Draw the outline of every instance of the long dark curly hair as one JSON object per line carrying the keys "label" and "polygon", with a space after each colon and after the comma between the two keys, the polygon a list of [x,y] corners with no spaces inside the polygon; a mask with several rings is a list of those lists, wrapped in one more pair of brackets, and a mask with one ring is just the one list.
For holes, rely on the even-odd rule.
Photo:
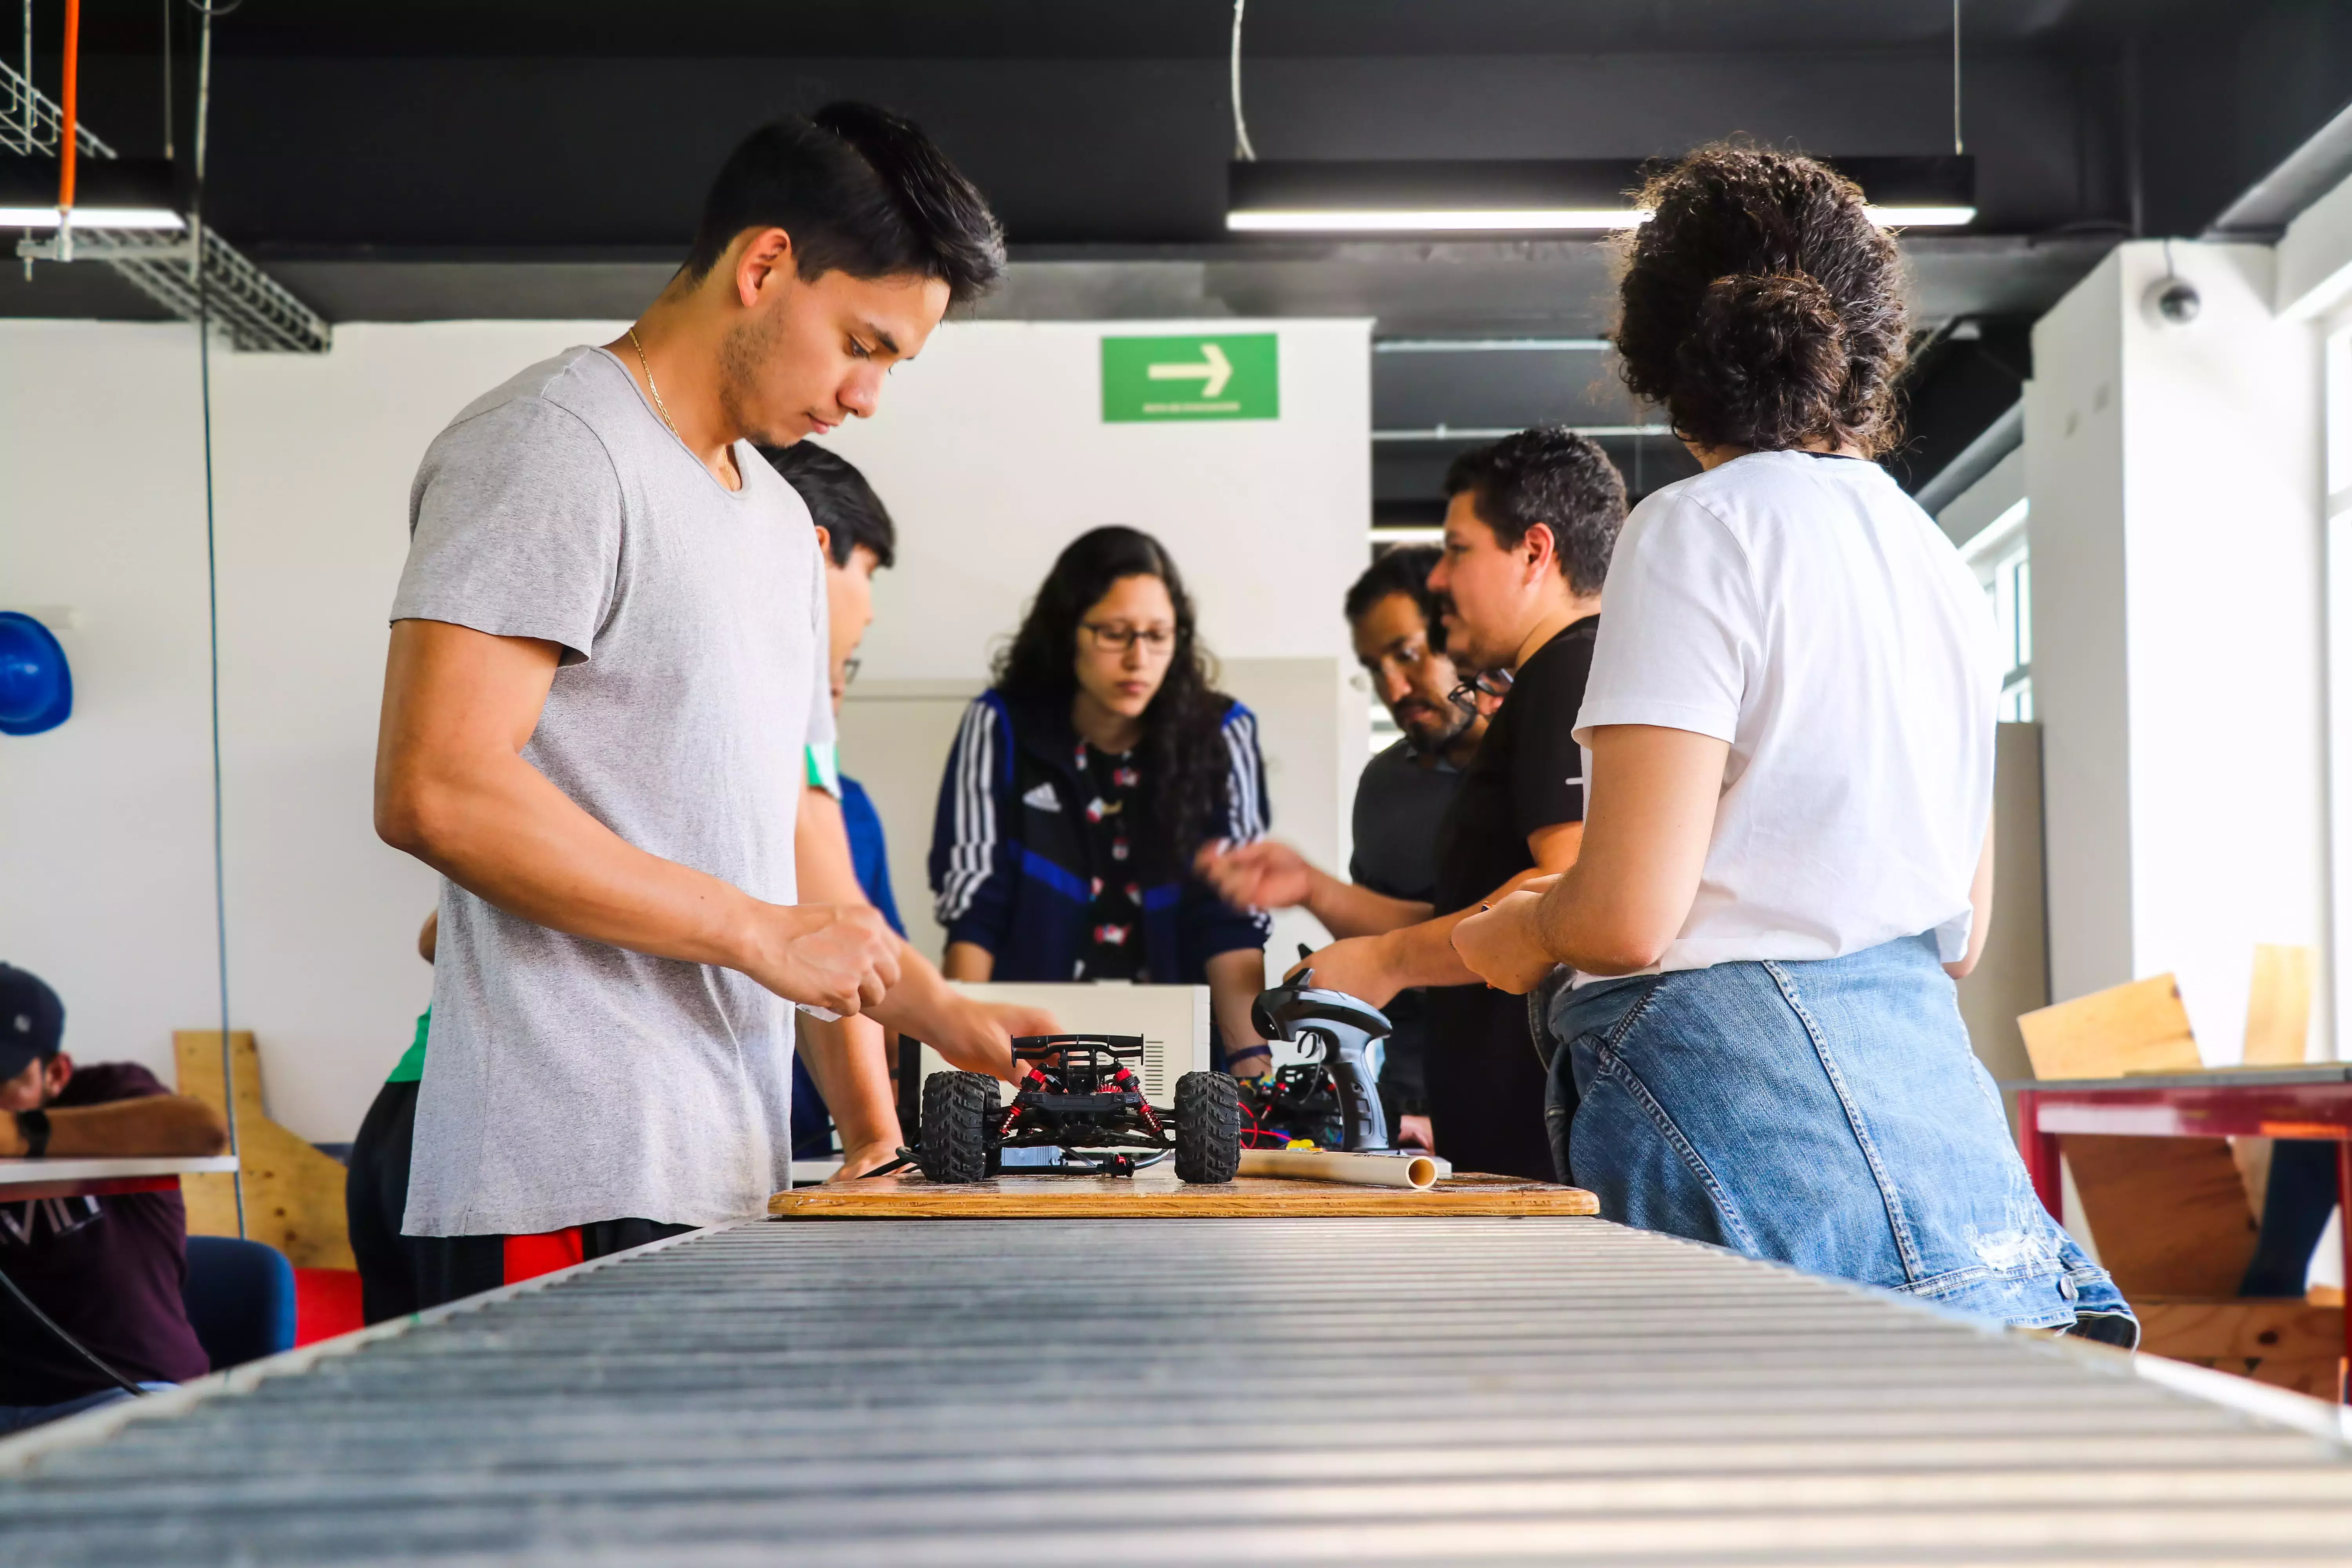
{"label": "long dark curly hair", "polygon": [[1803,156],[1729,145],[1701,148],[1648,184],[1638,201],[1655,215],[1629,240],[1620,288],[1620,316],[1614,337],[1624,381],[1637,396],[1664,406],[1676,433],[1704,445],[1780,451],[1824,440],[1878,456],[1897,441],[1896,384],[1908,353],[1900,252],[1868,214],[1861,189],[1831,168]]}
{"label": "long dark curly hair", "polygon": [[1015,704],[1066,716],[1076,694],[1076,637],[1083,617],[1120,579],[1150,575],[1164,584],[1174,608],[1177,636],[1166,676],[1142,715],[1143,735],[1139,750],[1142,807],[1155,826],[1156,843],[1137,845],[1155,876],[1182,868],[1223,817],[1227,756],[1220,733],[1229,700],[1213,689],[1214,663],[1198,638],[1194,609],[1173,561],[1157,539],[1134,528],[1106,525],[1081,535],[1060,553],[1010,645],[996,658],[996,689]]}

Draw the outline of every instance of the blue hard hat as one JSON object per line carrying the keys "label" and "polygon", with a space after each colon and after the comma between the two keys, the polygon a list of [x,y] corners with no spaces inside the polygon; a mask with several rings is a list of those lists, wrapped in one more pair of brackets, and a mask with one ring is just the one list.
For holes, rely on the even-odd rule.
{"label": "blue hard hat", "polygon": [[66,654],[53,634],[40,621],[20,612],[0,611],[0,733],[28,736],[52,729],[65,721],[72,709],[72,687]]}

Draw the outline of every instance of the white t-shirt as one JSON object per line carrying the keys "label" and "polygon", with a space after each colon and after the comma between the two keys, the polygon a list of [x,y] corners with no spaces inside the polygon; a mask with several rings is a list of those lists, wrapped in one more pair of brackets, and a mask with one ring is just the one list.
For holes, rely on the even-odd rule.
{"label": "white t-shirt", "polygon": [[1792,452],[1752,453],[1654,493],[1631,514],[1615,548],[1602,598],[1605,606],[1576,737],[1589,747],[1591,730],[1622,723],[1662,726],[1713,736],[1730,745],[1717,818],[1692,912],[1659,964],[1670,972],[1736,961],[1828,959],[1932,930],[1948,962],[1964,954],[1971,920],[1969,892],[1990,817],[2000,663],[1988,600],[1941,531],[1875,463]]}

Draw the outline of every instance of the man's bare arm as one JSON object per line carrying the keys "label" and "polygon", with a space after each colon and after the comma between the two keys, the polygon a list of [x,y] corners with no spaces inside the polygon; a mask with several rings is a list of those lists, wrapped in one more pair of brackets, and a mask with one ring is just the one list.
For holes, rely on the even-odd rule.
{"label": "man's bare arm", "polygon": [[[228,1129],[220,1114],[205,1102],[189,1096],[154,1095],[90,1106],[48,1110],[50,1134],[46,1152],[49,1157],[119,1155],[132,1156],[205,1156],[226,1152]],[[13,1116],[0,1115],[0,1156],[21,1156],[28,1152]]]}
{"label": "man's bare arm", "polygon": [[898,979],[897,939],[871,908],[766,904],[719,879],[632,847],[582,809],[521,758],[556,672],[560,650],[551,642],[491,636],[439,621],[402,620],[393,626],[376,766],[375,816],[379,836],[503,910],[558,931],[654,955],[737,969],[782,996],[847,1015],[877,1002]]}

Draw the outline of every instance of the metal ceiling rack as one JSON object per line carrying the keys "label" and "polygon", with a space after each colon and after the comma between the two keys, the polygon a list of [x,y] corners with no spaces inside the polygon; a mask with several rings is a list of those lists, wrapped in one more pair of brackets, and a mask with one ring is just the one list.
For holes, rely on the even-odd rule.
{"label": "metal ceiling rack", "polygon": [[[323,353],[331,344],[331,328],[328,322],[208,226],[199,239],[191,234],[142,229],[117,229],[79,222],[73,227],[70,260],[100,262],[181,321],[199,320],[199,290],[195,258],[201,249],[211,321],[236,350]],[[25,156],[55,156],[62,121],[62,110],[16,68],[0,60],[0,150]],[[28,237],[19,241],[16,253],[27,264],[65,259],[58,240]],[[83,156],[114,161],[119,153],[85,126],[77,125],[76,144]]]}

